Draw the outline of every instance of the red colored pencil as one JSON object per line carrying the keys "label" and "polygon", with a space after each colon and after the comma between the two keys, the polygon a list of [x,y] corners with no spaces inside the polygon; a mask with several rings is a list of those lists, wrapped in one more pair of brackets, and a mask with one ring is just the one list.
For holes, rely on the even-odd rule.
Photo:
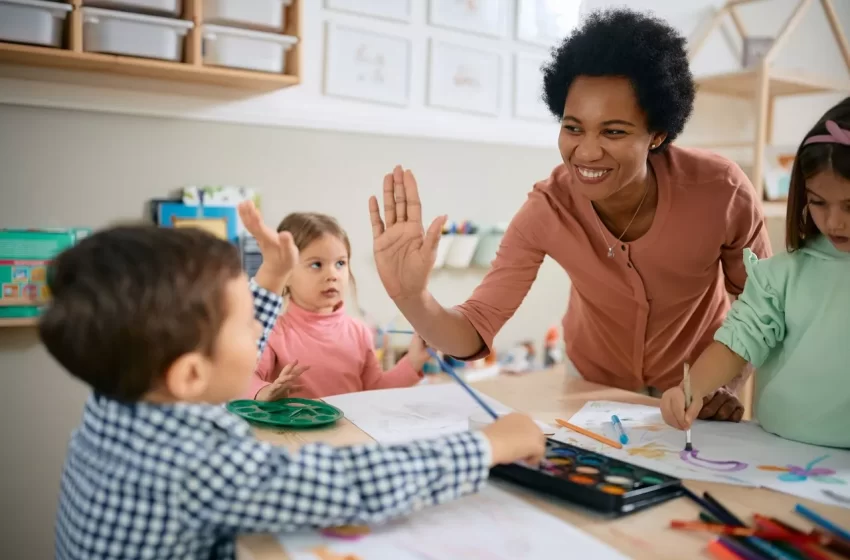
{"label": "red colored pencil", "polygon": [[723,543],[718,540],[714,540],[707,545],[707,550],[716,560],[742,560],[742,557],[737,554],[723,545]]}
{"label": "red colored pencil", "polygon": [[784,541],[799,547],[801,553],[808,558],[815,560],[831,560],[824,554],[818,550],[815,545],[820,544],[815,536],[812,541],[813,536],[799,535],[766,517],[756,514],[754,516],[756,525],[770,531],[776,531],[784,533],[788,537]]}

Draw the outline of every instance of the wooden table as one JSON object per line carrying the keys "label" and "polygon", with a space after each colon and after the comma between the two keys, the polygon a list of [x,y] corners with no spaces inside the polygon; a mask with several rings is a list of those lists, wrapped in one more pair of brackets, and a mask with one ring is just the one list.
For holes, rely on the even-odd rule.
{"label": "wooden table", "polygon": [[[712,537],[703,533],[675,531],[668,528],[671,519],[696,520],[700,509],[684,497],[617,520],[602,520],[573,509],[566,503],[552,500],[500,482],[495,483],[549,513],[591,534],[619,550],[628,557],[648,560],[698,558],[710,558],[704,549]],[[518,376],[501,376],[476,383],[475,388],[510,407],[530,414],[537,420],[553,424],[556,417],[568,419],[590,400],[608,400],[657,406],[657,399],[568,377],[557,369]],[[850,527],[850,510],[821,504],[770,490],[704,482],[687,481],[686,485],[695,492],[709,491],[738,516],[748,520],[754,512],[771,515],[805,529],[812,527],[793,512],[795,503],[803,503],[844,527]],[[320,441],[335,445],[343,445],[369,442],[373,439],[346,419],[325,430],[281,432],[257,431],[258,438],[295,449],[306,443]],[[239,557],[251,560],[282,560],[288,557],[272,535],[243,536],[239,542]]]}

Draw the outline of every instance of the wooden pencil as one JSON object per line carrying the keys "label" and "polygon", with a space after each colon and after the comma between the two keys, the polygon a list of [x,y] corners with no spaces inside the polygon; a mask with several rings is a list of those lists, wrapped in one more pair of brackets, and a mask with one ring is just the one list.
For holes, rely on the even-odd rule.
{"label": "wooden pencil", "polygon": [[622,445],[618,442],[590,431],[561,419],[556,419],[556,422],[563,427],[574,431],[595,440],[618,449],[622,449]]}

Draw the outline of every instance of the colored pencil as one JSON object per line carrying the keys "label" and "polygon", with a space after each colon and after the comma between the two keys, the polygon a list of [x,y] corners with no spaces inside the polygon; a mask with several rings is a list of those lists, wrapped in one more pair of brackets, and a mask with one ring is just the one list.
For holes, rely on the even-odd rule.
{"label": "colored pencil", "polygon": [[703,492],[703,498],[720,512],[721,512],[722,516],[726,518],[728,523],[740,527],[745,527],[746,525],[736,516],[724,506],[708,492]]}
{"label": "colored pencil", "polygon": [[817,541],[816,537],[804,535],[794,536],[789,536],[787,531],[770,529],[762,530],[746,527],[740,527],[714,523],[706,523],[698,521],[691,521],[673,520],[671,523],[671,528],[677,529],[699,531],[705,531],[714,533],[740,537],[749,536],[755,536],[769,540],[778,540],[787,539],[813,543]]}
{"label": "colored pencil", "polygon": [[742,560],[743,557],[724,545],[720,540],[714,540],[707,545],[707,550],[716,560]]}
{"label": "colored pencil", "polygon": [[[798,560],[796,556],[788,553],[767,541],[758,537],[753,536],[744,538],[746,543],[757,549],[765,555],[775,560]],[[704,491],[703,496],[707,503],[711,504],[714,508],[721,513],[720,517],[721,521],[725,520],[730,524],[740,527],[747,527],[744,523],[710,494]]]}
{"label": "colored pencil", "polygon": [[590,431],[561,419],[556,419],[556,422],[563,427],[569,429],[605,444],[622,450],[622,445],[618,442]]}
{"label": "colored pencil", "polygon": [[797,504],[794,511],[807,519],[814,524],[828,532],[846,541],[850,542],[850,532],[839,527],[825,518],[801,504]]}
{"label": "colored pencil", "polygon": [[768,518],[775,524],[785,529],[791,533],[797,535],[810,536],[817,539],[817,543],[835,553],[835,554],[844,558],[850,559],[850,544],[830,535],[824,533],[816,529],[807,533],[776,518]]}
{"label": "colored pencil", "polygon": [[430,348],[426,348],[427,352],[434,358],[435,358],[443,371],[451,377],[483,408],[493,419],[497,419],[499,416],[456,372],[438,356],[434,350]]}
{"label": "colored pencil", "polygon": [[392,334],[410,335],[414,335],[415,333],[414,331],[408,330],[389,329],[387,330],[380,329],[379,328],[380,332]]}
{"label": "colored pencil", "polygon": [[781,540],[797,547],[801,555],[810,560],[829,560],[829,558],[816,549],[814,546],[820,544],[818,537],[811,535],[801,535],[789,530],[784,527],[761,515],[755,514],[754,516],[757,526],[769,531],[779,531],[782,535]]}
{"label": "colored pencil", "polygon": [[721,536],[718,540],[726,547],[737,554],[745,560],[765,560],[765,558],[769,558],[745,546],[733,538],[726,536]]}
{"label": "colored pencil", "polygon": [[[698,496],[685,486],[682,486],[683,491],[686,497],[687,497],[693,501],[706,512],[712,516],[712,518],[723,523],[729,524],[729,522],[722,511],[718,511],[714,506]],[[702,519],[702,514],[700,514],[700,515]]]}

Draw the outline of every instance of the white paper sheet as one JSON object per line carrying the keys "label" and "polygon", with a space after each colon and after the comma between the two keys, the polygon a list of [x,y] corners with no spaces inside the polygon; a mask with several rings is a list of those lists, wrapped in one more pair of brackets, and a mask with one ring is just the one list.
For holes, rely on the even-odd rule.
{"label": "white paper sheet", "polygon": [[314,552],[319,546],[338,555],[353,554],[360,560],[550,560],[554,558],[592,558],[596,560],[625,560],[625,556],[580,530],[526,503],[520,499],[496,487],[487,486],[479,493],[443,505],[427,508],[408,517],[380,527],[372,528],[370,533],[354,541],[328,537],[316,532],[285,534],[279,537],[281,544],[293,560],[320,560],[321,556]]}
{"label": "white paper sheet", "polygon": [[685,433],[668,426],[663,422],[659,408],[607,401],[590,401],[569,421],[616,440],[610,416],[619,415],[630,441],[621,451],[566,429],[559,430],[554,439],[581,446],[603,454],[680,478],[765,487],[828,504],[850,508],[850,451],[815,446],[782,439],[765,431],[755,422],[734,423],[697,421],[692,428],[692,442],[696,455],[684,453]]}
{"label": "white paper sheet", "polygon": [[[357,392],[324,398],[326,402],[341,409],[349,420],[377,441],[389,444],[432,438],[468,430],[470,415],[480,416],[484,409],[458,384],[447,384],[418,386],[409,388]],[[511,409],[491,398],[478,392],[479,396],[498,414],[509,413]],[[554,433],[555,429],[543,423],[538,423],[545,432]]]}

